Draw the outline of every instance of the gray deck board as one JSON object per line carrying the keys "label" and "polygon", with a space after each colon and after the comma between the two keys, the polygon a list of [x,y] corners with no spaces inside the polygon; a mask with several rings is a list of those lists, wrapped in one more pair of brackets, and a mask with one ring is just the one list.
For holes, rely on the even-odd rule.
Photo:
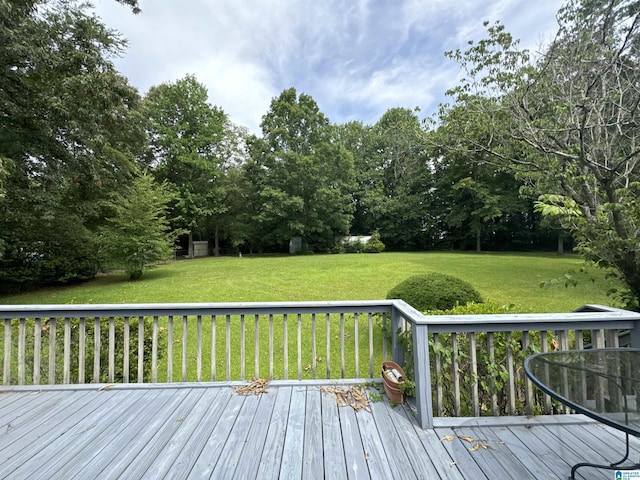
{"label": "gray deck board", "polygon": [[[232,393],[231,384],[120,386],[105,390],[95,386],[0,390],[0,478],[95,479],[135,478],[158,479],[234,478],[241,479],[309,478],[478,480],[483,479],[565,479],[572,465],[583,461],[608,462],[619,460],[624,452],[624,433],[581,416],[436,419],[434,430],[421,430],[407,406],[392,407],[387,400],[371,403],[371,413],[338,406],[334,395],[321,391],[311,381],[278,385],[274,381],[267,394],[245,397]],[[611,472],[586,469],[579,471],[584,479],[601,480],[611,478]],[[640,440],[631,438],[632,460],[640,456]],[[459,436],[468,436],[474,440],[471,444]],[[488,447],[473,448],[477,442]]]}

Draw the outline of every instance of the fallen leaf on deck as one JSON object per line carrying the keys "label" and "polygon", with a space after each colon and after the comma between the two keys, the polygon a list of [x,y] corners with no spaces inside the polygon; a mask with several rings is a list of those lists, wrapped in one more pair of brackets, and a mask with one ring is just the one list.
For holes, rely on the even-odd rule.
{"label": "fallen leaf on deck", "polygon": [[444,436],[439,440],[444,441],[453,441],[455,437],[454,437],[450,435],[445,435],[447,436]]}
{"label": "fallen leaf on deck", "polygon": [[342,388],[340,387],[323,387],[318,387],[321,392],[334,394],[336,398],[336,402],[339,407],[351,406],[356,411],[364,410],[371,413],[370,405],[370,401],[365,392],[360,391],[357,387]]}
{"label": "fallen leaf on deck", "polygon": [[267,392],[269,380],[254,377],[248,385],[240,387],[235,387],[232,391],[242,396],[259,395]]}
{"label": "fallen leaf on deck", "polygon": [[110,383],[103,386],[98,389],[99,391],[111,389],[110,388],[116,385],[114,383]]}
{"label": "fallen leaf on deck", "polygon": [[472,437],[461,435],[457,435],[458,437],[459,438],[470,443],[474,442],[474,439]]}

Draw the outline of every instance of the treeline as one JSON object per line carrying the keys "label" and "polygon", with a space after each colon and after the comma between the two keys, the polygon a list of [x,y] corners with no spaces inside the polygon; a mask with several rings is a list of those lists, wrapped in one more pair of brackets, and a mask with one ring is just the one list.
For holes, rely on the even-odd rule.
{"label": "treeline", "polygon": [[[631,222],[639,218],[636,197],[638,147],[636,142],[638,1],[569,2],[559,13],[559,35],[539,57],[531,59],[499,24],[488,25],[488,38],[463,50],[448,53],[468,74],[458,87],[449,92],[451,99],[431,120],[421,121],[416,110],[390,108],[373,126],[357,122],[335,125],[320,110],[313,98],[292,88],[273,98],[257,136],[232,123],[222,107],[211,104],[206,88],[193,76],[153,87],[142,97],[114,67],[111,59],[125,48],[125,40],[102,24],[85,3],[59,0],[0,2],[2,19],[0,63],[0,289],[82,281],[111,266],[123,266],[131,278],[138,278],[146,267],[171,255],[174,241],[190,247],[192,240],[209,240],[215,252],[285,252],[292,237],[301,237],[304,251],[337,252],[342,237],[378,232],[387,249],[410,250],[442,249],[505,250],[555,249],[559,238],[575,239],[583,254],[617,270],[627,283],[640,282],[637,238]],[[609,247],[595,248],[608,237],[632,254],[623,265]]]}

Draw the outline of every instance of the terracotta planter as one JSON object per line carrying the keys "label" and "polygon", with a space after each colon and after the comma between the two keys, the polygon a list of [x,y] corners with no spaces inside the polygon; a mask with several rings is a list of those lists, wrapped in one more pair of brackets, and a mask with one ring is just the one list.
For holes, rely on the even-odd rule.
{"label": "terracotta planter", "polygon": [[396,362],[387,361],[382,363],[381,372],[385,391],[390,401],[399,404],[404,403],[404,394],[400,387],[400,386],[403,381],[398,382],[393,378],[386,374],[387,369],[392,369],[400,373],[401,378],[405,375],[403,370]]}

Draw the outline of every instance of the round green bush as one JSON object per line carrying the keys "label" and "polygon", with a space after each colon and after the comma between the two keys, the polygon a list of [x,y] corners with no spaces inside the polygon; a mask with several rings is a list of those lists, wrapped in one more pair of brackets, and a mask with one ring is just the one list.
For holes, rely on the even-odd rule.
{"label": "round green bush", "polygon": [[450,309],[458,305],[464,305],[470,302],[482,303],[483,299],[476,289],[469,283],[456,277],[439,273],[430,273],[426,274],[413,276],[400,283],[390,290],[387,296],[388,299],[401,299],[421,312]]}

